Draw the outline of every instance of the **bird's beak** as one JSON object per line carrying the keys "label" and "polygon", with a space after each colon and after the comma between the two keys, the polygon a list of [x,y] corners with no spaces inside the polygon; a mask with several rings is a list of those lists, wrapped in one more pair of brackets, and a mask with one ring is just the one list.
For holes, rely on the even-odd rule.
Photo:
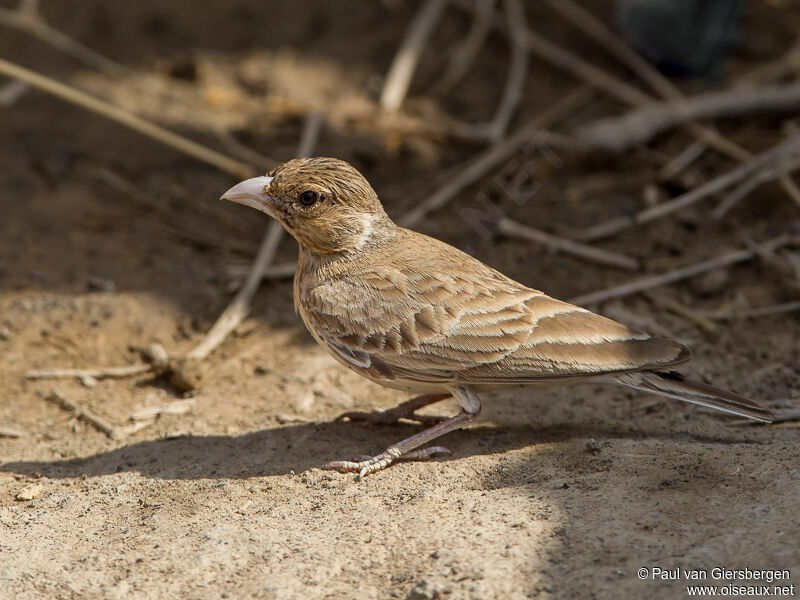
{"label": "bird's beak", "polygon": [[268,193],[273,177],[262,176],[248,179],[241,182],[235,185],[222,195],[221,199],[228,200],[250,207],[265,213],[274,218],[275,216],[273,199]]}

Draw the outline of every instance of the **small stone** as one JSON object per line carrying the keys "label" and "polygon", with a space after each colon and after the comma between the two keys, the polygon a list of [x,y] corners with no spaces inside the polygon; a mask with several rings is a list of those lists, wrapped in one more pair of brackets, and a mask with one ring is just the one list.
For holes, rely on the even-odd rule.
{"label": "small stone", "polygon": [[29,501],[33,500],[41,495],[44,490],[44,485],[37,483],[33,483],[25,486],[19,491],[15,497],[19,501]]}
{"label": "small stone", "polygon": [[169,359],[167,352],[159,343],[150,343],[143,351],[143,355],[145,359],[158,369],[162,369],[166,367]]}
{"label": "small stone", "polygon": [[93,292],[112,292],[116,290],[116,285],[113,280],[94,276],[87,278],[87,290]]}
{"label": "small stone", "polygon": [[591,439],[586,442],[586,449],[590,452],[597,454],[601,452],[601,444],[594,439]]}
{"label": "small stone", "polygon": [[91,388],[95,387],[98,383],[98,380],[93,376],[86,374],[82,374],[79,379],[80,382],[84,387]]}
{"label": "small stone", "polygon": [[3,328],[1,329],[0,330],[0,339],[4,340],[5,341],[9,340],[11,336],[11,333],[8,328]]}
{"label": "small stone", "polygon": [[256,374],[261,375],[267,375],[271,373],[273,371],[270,368],[260,364],[255,366],[254,370]]}

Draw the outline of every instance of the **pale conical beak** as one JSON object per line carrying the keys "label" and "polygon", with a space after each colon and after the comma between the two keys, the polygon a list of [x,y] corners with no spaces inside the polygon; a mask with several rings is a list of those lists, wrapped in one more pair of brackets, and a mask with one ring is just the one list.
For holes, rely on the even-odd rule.
{"label": "pale conical beak", "polygon": [[221,199],[228,200],[250,207],[265,213],[272,217],[275,217],[273,200],[268,191],[273,178],[264,176],[247,179],[237,184],[231,188],[221,196]]}

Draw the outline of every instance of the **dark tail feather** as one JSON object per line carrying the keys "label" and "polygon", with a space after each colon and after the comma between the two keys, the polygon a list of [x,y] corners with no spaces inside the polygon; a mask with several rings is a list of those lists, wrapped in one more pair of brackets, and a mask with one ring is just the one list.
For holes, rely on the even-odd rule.
{"label": "dark tail feather", "polygon": [[774,415],[770,410],[743,396],[705,384],[687,380],[677,372],[663,372],[647,371],[618,375],[616,378],[619,383],[632,388],[658,394],[767,423],[773,422]]}

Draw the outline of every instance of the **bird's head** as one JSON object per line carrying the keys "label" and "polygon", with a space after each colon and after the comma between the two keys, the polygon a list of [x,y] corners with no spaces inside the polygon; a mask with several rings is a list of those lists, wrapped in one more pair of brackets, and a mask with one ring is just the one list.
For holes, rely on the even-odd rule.
{"label": "bird's head", "polygon": [[221,198],[254,208],[277,219],[302,247],[317,255],[327,255],[351,252],[361,249],[366,243],[374,243],[377,237],[387,230],[386,225],[391,224],[375,192],[366,180],[354,167],[338,159],[320,157],[290,160],[277,166],[265,176],[248,179],[229,189]]}

